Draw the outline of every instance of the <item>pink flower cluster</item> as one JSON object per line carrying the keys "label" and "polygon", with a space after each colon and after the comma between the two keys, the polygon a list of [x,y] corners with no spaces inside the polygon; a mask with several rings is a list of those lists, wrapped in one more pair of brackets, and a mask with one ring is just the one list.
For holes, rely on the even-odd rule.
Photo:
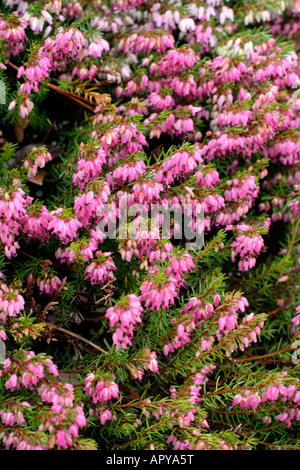
{"label": "pink flower cluster", "polygon": [[[37,394],[41,398],[42,402],[50,405],[49,411],[45,411],[41,424],[39,426],[39,432],[43,433],[42,444],[32,445],[30,437],[26,436],[26,431],[21,427],[24,437],[20,440],[17,433],[21,430],[16,427],[16,435],[13,431],[8,434],[4,431],[1,435],[1,438],[8,449],[11,445],[20,450],[30,450],[34,448],[47,449],[51,449],[56,444],[58,449],[67,449],[74,445],[73,439],[78,437],[80,427],[84,427],[87,423],[82,406],[76,406],[73,385],[66,383],[62,383],[51,378],[51,376],[58,377],[58,371],[56,366],[51,359],[42,354],[37,355],[32,351],[28,351],[20,350],[15,358],[7,358],[0,373],[0,377],[8,377],[5,383],[6,390],[14,391],[24,387]],[[13,426],[12,422],[15,421],[20,425],[26,426],[26,420],[24,417],[27,408],[31,408],[30,402],[23,402],[20,404],[13,405],[11,411],[7,412],[5,405],[0,411],[2,422],[9,426]]]}
{"label": "pink flower cluster", "polygon": [[51,152],[50,154],[45,147],[32,147],[29,154],[27,158],[24,162],[24,166],[27,171],[28,169],[28,179],[31,179],[36,176],[39,167],[40,168],[44,168],[45,164],[50,161],[52,160]]}
{"label": "pink flower cluster", "polygon": [[13,12],[7,21],[3,19],[0,22],[0,35],[2,42],[4,46],[5,55],[9,57],[10,53],[15,56],[24,50],[24,42],[26,38],[25,29],[27,25],[27,21],[21,16],[18,16],[18,12]]}
{"label": "pink flower cluster", "polygon": [[[166,357],[169,353],[173,353],[177,349],[184,346],[190,342],[190,337],[191,333],[195,330],[195,325],[192,320],[188,319],[179,323],[177,327],[176,334],[173,338],[171,342],[167,343],[163,346],[163,353]],[[175,323],[177,319],[172,319],[170,323]]]}
{"label": "pink flower cluster", "polygon": [[85,45],[85,41],[83,35],[78,29],[73,27],[70,27],[57,34],[54,38],[50,37],[46,39],[44,44],[40,47],[39,52],[44,57],[48,59],[51,63],[51,70],[61,70],[65,68],[67,64],[76,58],[82,49]]}
{"label": "pink flower cluster", "polygon": [[32,90],[36,93],[38,93],[38,84],[45,79],[49,77],[50,61],[47,57],[41,56],[36,56],[34,63],[29,63],[27,67],[23,65],[19,67],[17,77],[18,78],[22,77],[22,75],[25,75],[26,79],[25,83],[22,84],[19,91],[21,93],[25,93],[29,96]]}
{"label": "pink flower cluster", "polygon": [[295,334],[296,328],[298,331],[298,329],[300,325],[300,306],[298,306],[296,307],[296,311],[297,315],[292,319],[292,330]]}
{"label": "pink flower cluster", "polygon": [[75,217],[70,216],[63,208],[58,208],[50,213],[51,219],[48,225],[47,230],[57,236],[61,243],[66,244],[73,241],[77,236],[77,232],[82,226],[81,222]]}
{"label": "pink flower cluster", "polygon": [[51,434],[55,431],[55,443],[59,449],[67,449],[73,447],[74,443],[73,440],[79,437],[79,429],[86,426],[87,422],[82,406],[76,406],[74,401],[75,399],[73,386],[69,383],[61,384],[58,381],[55,385],[44,383],[42,383],[38,389],[38,393],[43,402],[51,404],[50,413],[45,413],[42,423],[39,427],[39,431],[43,432],[47,431]]}
{"label": "pink flower cluster", "polygon": [[175,44],[173,35],[167,34],[150,34],[148,32],[144,33],[134,33],[120,40],[117,47],[117,52],[123,51],[124,55],[130,52],[136,55],[140,53],[148,54],[152,51],[159,52],[163,52],[169,49],[173,49]]}
{"label": "pink flower cluster", "polygon": [[114,343],[118,349],[120,348],[126,349],[127,347],[132,345],[132,340],[134,332],[137,323],[141,323],[141,315],[143,311],[139,297],[133,294],[129,294],[129,295],[120,300],[114,307],[110,307],[104,316],[109,319],[109,327],[113,329],[116,324],[117,328],[112,337]]}
{"label": "pink flower cluster", "polygon": [[45,376],[45,367],[47,372],[56,376],[58,375],[57,368],[50,358],[45,358],[39,354],[37,357],[33,351],[22,351],[22,362],[18,361],[12,362],[8,357],[3,365],[3,371],[0,371],[0,377],[4,375],[9,377],[5,384],[6,390],[19,390],[22,386],[30,390],[35,390],[37,385]]}
{"label": "pink flower cluster", "polygon": [[145,350],[139,353],[135,359],[134,364],[128,364],[127,367],[130,373],[130,376],[134,379],[142,380],[145,370],[149,370],[152,372],[159,373],[159,370],[157,358],[155,351],[151,351],[148,347]]}
{"label": "pink flower cluster", "polygon": [[85,269],[84,278],[86,280],[90,280],[91,284],[100,284],[105,282],[109,278],[113,278],[113,271],[117,269],[114,263],[110,252],[102,253],[100,250],[95,253],[96,259],[90,263],[88,267]]}
{"label": "pink flower cluster", "polygon": [[[276,419],[282,422],[285,422],[288,427],[292,427],[292,420],[300,421],[300,411],[299,407],[300,399],[300,391],[298,381],[296,384],[284,385],[282,382],[287,374],[284,370],[281,376],[275,382],[267,387],[263,388],[262,393],[260,393],[260,390],[252,391],[248,389],[237,395],[235,397],[232,403],[232,407],[238,405],[243,409],[247,410],[250,408],[257,412],[262,410],[258,407],[262,404],[269,401],[274,402],[280,401],[287,404],[285,411],[275,416]],[[263,422],[271,422],[271,418],[265,417]]]}
{"label": "pink flower cluster", "polygon": [[37,286],[38,284],[40,294],[52,295],[54,293],[58,291],[62,284],[62,282],[59,277],[55,275],[51,277],[46,273],[45,274],[43,278],[43,279],[38,278],[37,281]]}
{"label": "pink flower cluster", "polygon": [[[223,249],[231,251],[232,270],[247,271],[257,265],[257,257],[265,250],[263,235],[268,231],[271,220],[293,221],[300,213],[297,195],[300,178],[296,168],[300,161],[299,100],[291,95],[299,77],[299,60],[296,53],[275,38],[269,38],[255,29],[255,42],[250,41],[252,33],[238,37],[236,28],[244,19],[245,25],[262,21],[277,34],[283,32],[293,39],[299,30],[298,0],[288,6],[279,5],[288,15],[276,19],[277,11],[261,5],[254,11],[225,5],[226,1],[148,3],[143,0],[97,2],[87,16],[80,2],[63,3],[59,0],[48,0],[36,8],[22,0],[6,0],[0,31],[5,58],[22,52],[27,38],[37,37],[38,43],[29,49],[27,62],[19,66],[17,78],[20,82],[19,94],[8,106],[9,113],[18,105],[23,120],[32,110],[31,92],[39,93],[42,86],[55,72],[61,87],[69,85],[72,99],[81,98],[94,110],[80,136],[84,140],[74,154],[67,156],[68,169],[61,178],[73,184],[64,205],[49,213],[47,207],[25,194],[18,179],[5,180],[0,190],[0,239],[8,258],[15,256],[22,243],[54,243],[56,261],[74,263],[84,269],[83,280],[96,287],[88,287],[93,295],[102,290],[108,293],[117,270],[114,257],[120,254],[131,275],[135,294],[127,292],[106,310],[105,323],[113,330],[112,341],[119,357],[130,357],[124,368],[133,378],[141,381],[146,371],[158,373],[158,358],[151,346],[136,352],[134,338],[144,316],[147,321],[165,313],[171,324],[158,343],[164,365],[168,364],[168,355],[187,346],[197,334],[198,343],[191,360],[201,372],[191,372],[182,385],[171,389],[171,401],[157,405],[145,400],[157,420],[166,414],[175,432],[166,442],[176,449],[191,449],[191,442],[184,433],[194,426],[195,449],[209,448],[205,439],[197,441],[198,431],[209,427],[205,417],[197,422],[201,389],[214,365],[199,366],[200,361],[211,353],[241,351],[256,342],[264,323],[259,315],[244,314],[249,301],[239,293],[225,294],[213,277],[205,295],[201,289],[210,279],[202,263],[211,252],[209,243],[195,256],[173,245],[180,228],[174,217],[170,233],[164,238],[165,215],[157,214],[155,228],[141,227],[141,209],[132,215],[138,203],[148,209],[155,203],[160,209],[179,211],[186,205],[184,215],[193,216],[189,227],[198,233],[211,232],[211,239],[220,226],[226,228],[215,236],[216,264],[223,262]],[[17,361],[6,360],[1,374],[8,393],[24,388],[36,393],[46,410],[39,432],[53,434],[51,443],[62,450],[72,447],[86,421],[81,405],[77,407],[73,386],[48,379],[48,375],[59,376],[52,360],[30,352],[20,353]],[[288,409],[276,417],[290,426],[293,419],[299,420],[299,384],[272,378],[269,384],[240,391],[232,403],[244,409],[258,411],[264,403],[278,401]],[[102,424],[114,418],[112,400],[121,397],[116,377],[96,371],[86,377],[84,390],[93,402],[93,410]],[[0,279],[0,318],[4,326],[0,333],[1,341],[6,339],[6,327],[26,306],[17,286]],[[118,204],[125,198],[135,227],[123,237],[117,232],[117,253],[104,246],[105,230],[113,219],[121,218]],[[40,266],[41,273],[34,275],[40,294],[50,295],[61,290],[62,281],[54,270]],[[34,147],[23,163],[29,180],[52,158],[47,149]],[[26,424],[26,405],[23,411],[5,406],[0,412],[2,424],[19,428]],[[24,436],[11,433],[0,435],[7,447],[34,448]],[[264,192],[260,210],[272,213],[259,225],[252,217],[260,192]],[[297,333],[300,321],[300,306],[292,322],[292,334]],[[102,87],[109,82],[109,94],[93,93],[94,85]],[[228,441],[216,439],[218,448],[232,448]],[[243,281],[243,272],[230,276],[238,284]],[[197,221],[199,205],[204,214],[203,224]],[[183,414],[175,401],[188,402]],[[229,230],[237,237],[227,244]],[[10,14],[5,11],[15,7],[17,11]],[[269,162],[271,166],[270,178],[266,169]],[[88,104],[87,95],[96,99]],[[285,26],[290,17],[292,26]]]}
{"label": "pink flower cluster", "polygon": [[[110,166],[114,165],[121,159],[123,159],[132,154],[142,151],[144,146],[148,145],[145,136],[135,123],[128,121],[128,122],[122,118],[115,116],[111,124],[111,128],[104,133],[98,127],[100,123],[95,122],[95,128],[91,135],[94,138],[100,138],[102,147],[106,153],[107,159],[107,164]],[[97,121],[101,116],[96,116]]]}
{"label": "pink flower cluster", "polygon": [[[234,298],[228,295],[223,299],[220,305],[221,299],[220,294],[213,294],[213,303],[203,299],[195,297],[190,298],[182,310],[182,317],[178,326],[177,335],[171,343],[164,346],[164,354],[168,354],[189,341],[189,336],[197,326],[199,328],[207,321],[216,318],[218,326],[216,330],[216,338],[220,341],[222,334],[227,335],[230,331],[235,330],[238,326],[238,311],[245,312],[245,308],[250,305],[245,297],[241,296]],[[209,349],[215,338],[211,335],[204,334],[201,344],[202,352]],[[248,323],[253,317],[253,313],[246,317]],[[254,325],[250,332],[256,328]]]}
{"label": "pink flower cluster", "polygon": [[[20,117],[24,120],[32,110],[34,106],[33,102],[29,99],[26,93],[25,93],[18,95],[18,102],[20,102]],[[9,104],[8,109],[10,111],[12,111],[15,107],[17,103],[17,100],[14,100]]]}
{"label": "pink flower cluster", "polygon": [[80,159],[77,164],[77,171],[74,172],[73,179],[73,184],[80,187],[78,188],[81,190],[85,189],[87,184],[95,179],[100,177],[103,165],[106,163],[106,154],[104,150],[101,146],[96,145],[92,143],[88,146],[82,143],[80,146]]}
{"label": "pink flower cluster", "polygon": [[143,161],[134,159],[129,157],[129,158],[119,164],[116,168],[112,170],[107,179],[107,183],[113,190],[116,189],[116,186],[122,186],[126,183],[130,183],[139,178],[143,174],[146,169],[146,165]]}
{"label": "pink flower cluster", "polygon": [[21,183],[18,179],[14,179],[11,184],[8,183],[6,187],[4,186],[0,188],[0,239],[5,247],[5,253],[8,258],[15,256],[19,247],[19,243],[15,239],[20,233],[20,220],[26,213],[26,199],[24,198],[25,194],[21,187]]}
{"label": "pink flower cluster", "polygon": [[7,426],[13,427],[15,424],[20,425],[24,424],[25,423],[25,419],[22,410],[25,407],[30,407],[29,403],[24,401],[20,403],[16,402],[12,402],[12,404],[5,404],[1,410],[0,408],[0,416],[3,424]]}
{"label": "pink flower cluster", "polygon": [[110,190],[109,186],[107,182],[95,179],[92,183],[89,184],[87,190],[76,197],[74,203],[74,211],[76,214],[78,219],[84,227],[90,225],[90,221],[95,218],[99,219],[100,215],[103,211],[104,205],[108,200],[110,194]]}
{"label": "pink flower cluster", "polygon": [[183,46],[178,49],[173,48],[166,53],[163,58],[159,61],[157,65],[153,64],[150,68],[150,73],[158,73],[163,75],[168,74],[175,74],[181,72],[185,70],[192,69],[196,61],[196,57],[195,53],[193,49]]}
{"label": "pink flower cluster", "polygon": [[49,222],[52,220],[52,215],[50,215],[46,206],[36,201],[33,202],[33,198],[27,195],[26,202],[28,203],[26,209],[26,214],[20,219],[20,223],[22,227],[22,231],[27,237],[40,240],[40,241],[45,242],[49,240],[50,235],[48,229]]}
{"label": "pink flower cluster", "polygon": [[25,306],[25,302],[23,296],[19,294],[18,290],[12,286],[8,286],[6,283],[1,280],[0,285],[0,320],[5,324],[7,317],[15,317],[23,310]]}
{"label": "pink flower cluster", "polygon": [[171,185],[175,180],[183,179],[193,172],[198,166],[199,162],[202,161],[197,151],[193,151],[185,150],[187,151],[175,152],[167,157],[158,165],[156,165],[157,169],[155,176],[155,180],[167,186]]}
{"label": "pink flower cluster", "polygon": [[115,382],[104,377],[98,374],[90,373],[85,380],[85,384],[84,391],[88,393],[88,394],[92,399],[93,403],[100,403],[108,401],[114,398],[119,398],[119,390],[118,386]]}
{"label": "pink flower cluster", "polygon": [[238,235],[236,240],[231,245],[232,249],[232,260],[234,263],[238,255],[240,257],[239,266],[239,271],[246,271],[250,268],[254,267],[256,263],[256,257],[261,251],[264,246],[264,242],[262,237],[259,233],[255,232],[252,228],[246,225],[237,225],[237,229],[243,231],[247,231],[247,234],[242,233]]}
{"label": "pink flower cluster", "polygon": [[158,310],[162,307],[165,309],[174,304],[174,300],[177,296],[179,292],[176,292],[176,280],[174,279],[169,280],[169,282],[165,280],[160,283],[154,279],[150,279],[143,282],[140,290],[142,295],[141,296],[142,301],[145,302],[145,307],[149,307],[151,311],[152,310]]}
{"label": "pink flower cluster", "polygon": [[[191,409],[182,416],[178,416],[178,426],[181,428],[188,428],[195,419],[198,409],[198,407],[193,405],[201,401],[200,393],[203,385],[208,380],[207,375],[212,373],[216,366],[212,364],[207,364],[200,372],[187,378],[185,382],[178,390],[174,387],[170,388],[171,397],[179,399],[183,396],[188,396],[189,401],[192,405]],[[181,449],[179,450],[191,449],[191,444],[188,440],[183,443],[172,433],[167,440],[167,444],[172,443],[175,450]],[[210,429],[206,419],[202,419],[200,424],[196,425],[200,428]]]}

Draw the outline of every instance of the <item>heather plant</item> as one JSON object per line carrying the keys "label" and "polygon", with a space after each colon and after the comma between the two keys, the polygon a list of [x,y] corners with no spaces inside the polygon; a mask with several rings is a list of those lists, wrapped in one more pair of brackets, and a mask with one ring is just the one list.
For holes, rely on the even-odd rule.
{"label": "heather plant", "polygon": [[298,0],[267,1],[245,0],[170,0],[166,2],[137,0],[36,0],[2,0],[0,24],[0,81],[5,94],[0,106],[0,449],[41,450],[220,450],[300,449],[300,353],[300,294],[299,290],[300,248],[300,167],[300,67],[299,58],[300,4]]}

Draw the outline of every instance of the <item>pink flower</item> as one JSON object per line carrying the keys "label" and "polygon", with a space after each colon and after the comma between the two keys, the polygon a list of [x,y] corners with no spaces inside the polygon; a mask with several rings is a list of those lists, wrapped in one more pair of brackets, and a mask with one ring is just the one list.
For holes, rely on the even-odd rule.
{"label": "pink flower", "polygon": [[38,168],[43,168],[47,162],[51,161],[52,159],[51,153],[47,151],[45,147],[35,148],[37,147],[32,147],[28,156],[24,163],[24,167],[29,170],[28,171],[28,178],[31,179],[35,176],[38,170]]}
{"label": "pink flower", "polygon": [[109,324],[112,329],[117,323],[117,328],[113,336],[113,341],[118,350],[121,347],[125,349],[132,344],[132,340],[134,332],[137,323],[141,323],[141,314],[143,311],[139,298],[133,294],[129,294],[120,300],[120,302],[113,307],[110,307],[104,316],[109,319]]}
{"label": "pink flower", "polygon": [[141,300],[145,303],[145,307],[150,307],[150,310],[159,310],[161,307],[166,308],[171,304],[174,304],[174,299],[178,296],[177,285],[177,281],[174,277],[161,283],[156,282],[155,279],[145,280],[142,284],[140,288],[141,294]]}
{"label": "pink flower", "polygon": [[105,409],[107,410],[102,411],[100,414],[100,422],[103,426],[104,425],[106,421],[110,421],[112,417],[112,415],[110,411],[110,410]]}
{"label": "pink flower", "polygon": [[90,373],[85,380],[85,385],[84,389],[92,399],[94,403],[107,401],[113,398],[117,398],[119,395],[119,389],[116,383],[105,378],[103,380],[100,376],[96,374]]}
{"label": "pink flower", "polygon": [[112,271],[117,269],[114,263],[110,252],[103,253],[100,251],[96,251],[96,259],[85,269],[84,277],[86,280],[90,280],[91,284],[100,284],[105,282],[109,277],[112,278],[113,276]]}
{"label": "pink flower", "polygon": [[90,219],[95,218],[100,215],[101,211],[108,199],[110,192],[109,186],[106,182],[98,181],[94,181],[84,193],[80,195],[75,198],[74,207],[74,211],[81,222],[84,226],[90,224]]}
{"label": "pink flower", "polygon": [[87,422],[86,418],[83,411],[82,407],[77,407],[76,410],[77,411],[76,418],[76,423],[79,427],[83,427],[86,426]]}
{"label": "pink flower", "polygon": [[2,282],[4,283],[0,283],[0,318],[3,323],[5,323],[7,317],[15,317],[23,310],[25,306],[25,302],[23,297],[19,294],[17,290],[12,287],[8,287],[6,283]]}
{"label": "pink flower", "polygon": [[159,373],[158,363],[157,360],[157,356],[155,352],[153,350],[151,353],[150,349],[146,349],[145,352],[145,353],[149,355],[149,361],[146,366],[147,368],[153,372],[158,373]]}
{"label": "pink flower", "polygon": [[77,233],[78,229],[82,227],[82,225],[77,218],[68,216],[70,215],[65,214],[62,208],[53,211],[49,214],[52,218],[48,225],[47,230],[55,234],[59,238],[62,243],[68,243],[72,241],[77,237]]}
{"label": "pink flower", "polygon": [[[174,74],[182,71],[186,69],[192,68],[196,61],[196,57],[195,52],[191,49],[185,46],[179,49],[172,49],[167,52],[165,56],[161,59],[157,65],[157,69],[155,70],[162,74],[168,73],[169,74]],[[155,69],[150,70],[150,72]]]}

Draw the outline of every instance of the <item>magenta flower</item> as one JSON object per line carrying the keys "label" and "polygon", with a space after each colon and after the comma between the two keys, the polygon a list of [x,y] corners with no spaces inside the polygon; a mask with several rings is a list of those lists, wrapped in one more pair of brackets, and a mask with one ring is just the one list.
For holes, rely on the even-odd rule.
{"label": "magenta flower", "polygon": [[100,402],[105,402],[114,398],[118,398],[119,394],[119,389],[116,383],[105,378],[100,378],[100,376],[90,373],[85,380],[85,385],[84,389],[92,399],[94,403]]}
{"label": "magenta flower", "polygon": [[116,270],[116,267],[111,256],[110,252],[103,253],[100,251],[95,252],[97,259],[91,263],[86,269],[84,275],[85,280],[90,280],[91,284],[100,284],[105,282],[109,277],[113,277],[112,271]]}
{"label": "magenta flower", "polygon": [[78,229],[82,227],[82,225],[77,218],[69,216],[64,212],[62,208],[53,211],[49,214],[52,218],[48,225],[47,230],[55,234],[59,239],[62,243],[66,244],[73,241],[77,237],[77,233]]}
{"label": "magenta flower", "polygon": [[110,307],[104,316],[109,319],[110,329],[117,325],[117,328],[112,337],[114,343],[118,350],[121,346],[124,349],[132,345],[133,334],[137,327],[136,323],[141,323],[141,314],[143,311],[139,297],[133,294],[129,294],[129,295],[120,300],[120,302],[113,307]]}

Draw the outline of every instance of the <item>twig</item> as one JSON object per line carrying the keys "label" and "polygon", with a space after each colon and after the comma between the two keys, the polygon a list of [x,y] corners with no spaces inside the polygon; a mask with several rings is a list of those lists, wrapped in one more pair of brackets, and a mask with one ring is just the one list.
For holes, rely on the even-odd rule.
{"label": "twig", "polygon": [[87,109],[92,112],[94,111],[94,107],[92,107],[97,105],[95,104],[94,104],[84,98],[79,97],[77,94],[63,90],[59,87],[50,83],[47,83],[46,86],[51,89],[57,92],[62,94],[75,102],[81,106],[86,108]]}
{"label": "twig", "polygon": [[[62,94],[67,97],[71,99],[81,106],[93,112],[96,105],[96,104],[92,103],[84,98],[79,97],[77,94],[63,90],[59,87],[55,85],[50,83],[46,83],[46,86],[51,89],[57,92]],[[16,70],[19,68],[12,63],[6,59],[5,63]]]}
{"label": "twig", "polygon": [[270,357],[287,352],[292,350],[294,349],[290,346],[286,348],[275,352],[259,356],[255,356],[243,358],[231,359],[232,362],[246,362],[254,360],[260,360],[265,358]]}
{"label": "twig", "polygon": [[56,122],[57,122],[55,119],[54,121],[51,125],[47,132],[42,141],[43,145],[45,143],[50,134],[54,127],[55,131],[57,129]]}
{"label": "twig", "polygon": [[79,335],[64,328],[60,327],[57,326],[51,323],[45,322],[44,323],[51,328],[53,328],[63,333],[67,334],[76,338],[88,344],[95,349],[105,354],[107,354],[107,351],[104,350],[100,347],[94,343],[83,337]]}

